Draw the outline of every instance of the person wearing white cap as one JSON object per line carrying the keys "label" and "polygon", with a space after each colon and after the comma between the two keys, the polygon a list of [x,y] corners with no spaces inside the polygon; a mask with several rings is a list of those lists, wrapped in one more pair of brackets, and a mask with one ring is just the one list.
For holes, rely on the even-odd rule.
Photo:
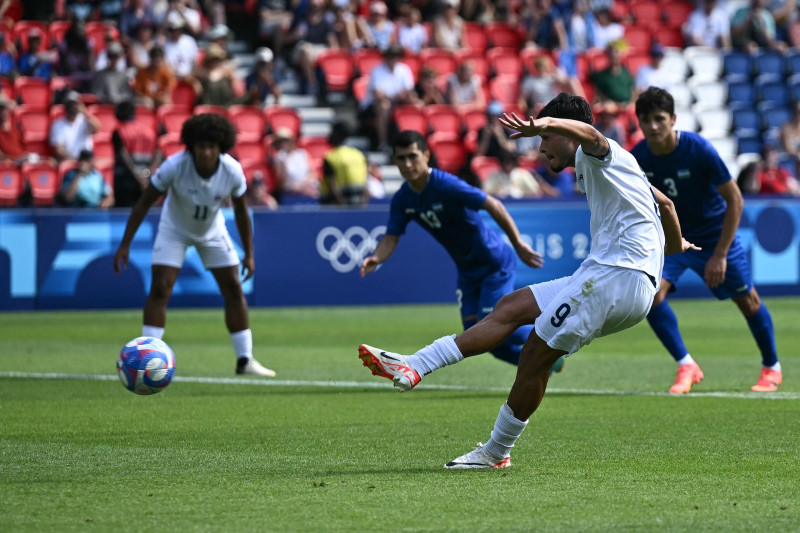
{"label": "person wearing white cap", "polygon": [[381,1],[376,1],[371,4],[369,10],[369,16],[367,22],[368,33],[366,37],[367,44],[382,51],[388,49],[390,45],[394,43],[396,34],[395,29],[395,25],[388,17],[388,9],[385,3]]}
{"label": "person wearing white cap", "polygon": [[49,142],[53,150],[53,154],[59,161],[67,159],[77,160],[82,150],[93,150],[93,144],[92,135],[100,129],[100,121],[89,112],[81,100],[79,92],[71,91],[66,96],[64,100],[65,115],[52,123],[49,136]]}
{"label": "person wearing white cap", "polygon": [[256,50],[255,57],[255,63],[253,69],[248,75],[245,80],[246,91],[250,98],[252,104],[257,105],[264,104],[269,96],[273,96],[275,104],[279,101],[281,94],[281,90],[275,75],[272,50],[265,47],[261,47]]}
{"label": "person wearing white cap", "polygon": [[189,4],[195,3],[189,0],[170,0],[168,8],[164,15],[163,21],[168,25],[172,22],[183,22],[185,29],[193,36],[199,35],[202,27],[202,18],[200,12]]}
{"label": "person wearing white cap", "polygon": [[167,20],[167,25],[166,40],[163,47],[165,54],[165,61],[173,70],[177,78],[188,78],[191,74],[197,60],[199,52],[197,44],[194,38],[184,32],[185,26],[185,22],[181,19],[176,17]]}
{"label": "person wearing white cap", "polygon": [[117,104],[123,101],[131,99],[134,94],[127,73],[118,69],[119,62],[123,60],[124,50],[121,44],[117,41],[113,41],[108,44],[106,51],[107,57],[107,65],[103,70],[97,71],[94,75],[92,82],[92,91],[98,98],[101,104]]}

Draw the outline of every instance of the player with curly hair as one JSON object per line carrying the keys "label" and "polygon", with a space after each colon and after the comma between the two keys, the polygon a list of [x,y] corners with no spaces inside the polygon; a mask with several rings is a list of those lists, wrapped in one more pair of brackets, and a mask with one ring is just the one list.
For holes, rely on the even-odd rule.
{"label": "player with curly hair", "polygon": [[164,334],[167,304],[189,246],[195,247],[204,265],[214,276],[224,300],[226,323],[237,358],[236,373],[274,377],[276,372],[262,366],[252,355],[252,334],[249,327],[248,310],[238,273],[239,259],[219,208],[227,197],[231,198],[236,224],[244,249],[244,256],[241,261],[244,280],[251,278],[255,269],[251,223],[245,199],[246,183],[241,165],[227,153],[236,143],[236,129],[226,118],[216,114],[201,114],[188,119],[182,127],[181,139],[186,149],[168,158],[151,178],[149,185],[131,211],[122,240],[114,258],[115,274],[128,266],[130,243],[150,208],[162,194],[169,192],[164,203],[154,244],[152,260],[152,281],[149,295],[144,307],[142,335],[159,338]]}

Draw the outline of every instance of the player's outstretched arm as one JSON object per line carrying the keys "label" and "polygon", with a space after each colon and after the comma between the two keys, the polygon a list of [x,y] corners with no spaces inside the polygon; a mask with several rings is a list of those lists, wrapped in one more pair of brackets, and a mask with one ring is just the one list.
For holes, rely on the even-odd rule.
{"label": "player's outstretched arm", "polygon": [[385,234],[380,241],[372,255],[365,258],[362,263],[360,271],[360,275],[362,278],[376,269],[379,265],[387,260],[393,253],[397,246],[400,237],[396,235]]}
{"label": "player's outstretched arm", "polygon": [[518,229],[513,219],[507,211],[504,205],[497,199],[489,195],[484,203],[482,207],[490,214],[495,221],[507,235],[512,246],[519,257],[527,265],[536,268],[540,268],[544,261],[541,255],[536,252],[526,243],[522,240]]}
{"label": "player's outstretched arm", "polygon": [[244,256],[241,261],[242,276],[244,276],[243,281],[250,279],[253,276],[255,268],[254,259],[254,252],[251,222],[245,196],[245,194],[237,198],[231,197],[235,221],[237,228],[244,250]]}
{"label": "player's outstretched arm", "polygon": [[119,274],[123,268],[127,268],[130,244],[138,228],[152,205],[162,194],[151,183],[144,191],[139,199],[132,209],[128,220],[122,240],[114,256],[114,268],[115,274]]}
{"label": "player's outstretched arm", "polygon": [[700,248],[689,242],[683,238],[677,213],[673,202],[667,196],[651,185],[651,188],[658,204],[662,226],[666,238],[665,252],[668,256],[670,254],[681,253],[689,249],[699,250]]}
{"label": "player's outstretched arm", "polygon": [[586,154],[597,156],[605,156],[610,148],[607,140],[600,132],[591,125],[580,121],[547,117],[536,119],[530,117],[528,121],[520,119],[515,113],[511,115],[505,114],[499,120],[504,126],[515,131],[509,138],[514,138],[538,136],[544,133],[550,133],[568,138],[579,143]]}

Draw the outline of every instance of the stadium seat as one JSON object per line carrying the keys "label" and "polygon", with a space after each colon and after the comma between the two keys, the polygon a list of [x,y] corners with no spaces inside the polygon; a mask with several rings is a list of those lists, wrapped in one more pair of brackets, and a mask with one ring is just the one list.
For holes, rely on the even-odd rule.
{"label": "stadium seat", "polygon": [[178,106],[171,104],[164,104],[157,109],[156,114],[156,118],[160,131],[167,133],[180,133],[183,123],[192,116],[190,108],[183,106]]}
{"label": "stadium seat", "polygon": [[17,78],[14,82],[14,91],[17,98],[21,103],[34,108],[47,109],[51,103],[51,97],[49,83],[45,80],[38,78],[22,76]]}
{"label": "stadium seat", "polygon": [[642,27],[636,26],[629,26],[625,28],[624,37],[630,47],[630,51],[647,52],[651,46],[652,38],[650,32]]}
{"label": "stadium seat", "polygon": [[660,65],[660,70],[668,74],[669,81],[676,85],[683,85],[689,73],[689,67],[687,62],[682,53],[671,49],[667,49]]}
{"label": "stadium seat", "polygon": [[480,109],[470,108],[472,109],[465,109],[460,111],[461,120],[464,127],[468,132],[478,131],[484,127],[488,120],[485,111]]}
{"label": "stadium seat", "polygon": [[231,153],[238,161],[266,161],[266,156],[263,145],[260,139],[258,140],[238,140]]}
{"label": "stadium seat", "polygon": [[761,108],[762,127],[766,130],[775,129],[779,129],[787,122],[791,119],[791,110],[787,107],[777,105]]}
{"label": "stadium seat", "polygon": [[487,61],[485,53],[474,50],[466,49],[462,49],[454,53],[458,66],[466,62],[471,62],[473,66],[473,72],[483,80],[484,84],[489,78],[489,65]]}
{"label": "stadium seat", "polygon": [[734,108],[754,108],[756,103],[756,93],[754,88],[749,81],[744,81],[740,82],[728,82],[728,91],[729,103]]}
{"label": "stadium seat", "polygon": [[770,51],[761,51],[754,55],[752,60],[753,64],[754,74],[760,77],[768,77],[774,81],[783,81],[785,68],[784,57],[781,53]]}
{"label": "stadium seat", "polygon": [[369,76],[373,68],[379,65],[383,62],[383,57],[380,51],[375,49],[367,49],[363,48],[353,52],[353,60],[356,71],[359,76]]}
{"label": "stadium seat", "polygon": [[463,46],[466,49],[482,53],[487,49],[487,37],[483,25],[475,22],[465,22],[463,26],[462,40]]}
{"label": "stadium seat", "polygon": [[789,76],[800,73],[800,52],[796,48],[791,50],[787,51],[784,59],[785,60],[786,70]]}
{"label": "stadium seat", "polygon": [[501,168],[498,158],[483,156],[476,156],[471,161],[470,166],[472,171],[479,179],[482,183],[485,182],[492,173]]}
{"label": "stadium seat", "polygon": [[264,162],[248,161],[242,161],[243,170],[249,187],[252,184],[254,177],[259,174],[264,181],[268,192],[273,193],[277,188],[276,180],[270,166]]}
{"label": "stadium seat", "polygon": [[732,113],[732,125],[735,135],[740,136],[755,136],[761,131],[761,117],[753,108],[741,108]]}
{"label": "stadium seat", "polygon": [[629,4],[628,2],[611,2],[611,4],[609,12],[611,20],[624,24],[629,22],[631,17],[630,13]]}
{"label": "stadium seat", "polygon": [[453,133],[458,135],[462,135],[463,126],[461,118],[453,106],[443,104],[441,105],[428,105],[423,109],[423,113],[427,121],[430,131],[434,132]]}
{"label": "stadium seat", "polygon": [[349,86],[354,74],[354,64],[349,52],[345,50],[337,50],[329,49],[320,53],[317,59],[316,66],[321,70],[326,92],[329,91],[339,92],[348,90]]}
{"label": "stadium seat", "polygon": [[707,109],[699,108],[694,111],[700,127],[700,134],[705,137],[714,137],[727,136],[730,132],[732,124],[732,119],[731,112],[725,109]]}
{"label": "stadium seat", "polygon": [[485,32],[491,47],[512,48],[510,49],[519,50],[522,44],[523,40],[518,26],[504,22],[494,22],[486,25]]}
{"label": "stadium seat", "polygon": [[6,164],[3,161],[0,165],[0,206],[16,206],[19,198],[23,191],[23,180],[20,170],[12,163]]}
{"label": "stadium seat", "polygon": [[624,57],[623,62],[631,74],[635,77],[641,67],[646,65],[651,66],[652,62],[649,54],[638,52],[633,52],[628,54]]}
{"label": "stadium seat", "polygon": [[737,154],[743,154],[747,153],[760,154],[763,144],[760,135],[756,135],[752,136],[737,136],[735,137],[737,148]]}
{"label": "stadium seat", "polygon": [[424,112],[414,105],[404,105],[396,107],[393,111],[393,119],[398,131],[411,130],[416,131],[424,135],[428,135],[428,125]]}
{"label": "stadium seat", "polygon": [[19,106],[15,111],[15,116],[23,133],[24,138],[33,140],[38,139],[47,139],[49,132],[51,123],[49,114],[45,109],[32,108],[25,106]]}
{"label": "stadium seat", "polygon": [[653,31],[654,40],[665,47],[674,48],[683,48],[685,43],[683,34],[680,28],[667,27],[663,26],[655,29]]}
{"label": "stadium seat", "polygon": [[95,134],[93,137],[93,143],[94,147],[93,150],[95,158],[99,160],[104,159],[109,159],[113,161],[115,156],[114,153],[114,148],[110,135]]}
{"label": "stadium seat", "polygon": [[184,147],[180,139],[180,136],[176,134],[166,134],[159,137],[157,143],[159,149],[166,158],[180,151],[184,150]]}
{"label": "stadium seat", "polygon": [[661,23],[661,8],[659,4],[651,0],[637,0],[629,4],[629,13],[633,18],[637,26],[642,28],[659,26]]}
{"label": "stadium seat", "polygon": [[409,67],[412,73],[415,82],[417,82],[419,78],[419,73],[422,67],[422,62],[419,56],[411,54],[405,54],[400,60],[401,63],[403,63]]}
{"label": "stadium seat", "polygon": [[51,45],[57,45],[61,43],[66,33],[71,25],[71,21],[67,20],[55,20],[50,22],[47,28],[47,34]]}
{"label": "stadium seat", "polygon": [[24,143],[25,151],[29,153],[34,153],[39,155],[43,157],[50,157],[52,154],[52,149],[47,139],[24,139]]}
{"label": "stadium seat", "polygon": [[99,131],[111,134],[117,128],[118,122],[115,111],[115,106],[110,104],[93,104],[87,107],[88,111],[99,120],[101,125]]}
{"label": "stadium seat", "polygon": [[28,50],[28,40],[30,31],[35,28],[40,31],[41,41],[40,50],[48,50],[51,44],[49,38],[47,24],[41,21],[25,20],[21,20],[13,25],[13,41],[18,41],[20,45],[20,52],[24,52]]}
{"label": "stadium seat", "polygon": [[707,108],[722,108],[727,100],[727,86],[723,83],[715,81],[709,81],[699,80],[693,76],[687,83],[694,96],[697,103],[702,105]]}
{"label": "stadium seat", "polygon": [[[538,58],[542,56],[548,56],[556,64],[558,63],[554,58],[552,52],[548,50],[539,48],[528,47],[521,50],[518,54],[524,68],[528,74],[537,75],[537,70],[534,64]],[[578,58],[583,59],[585,55],[579,55]]]}
{"label": "stadium seat", "polygon": [[357,78],[353,81],[352,88],[353,95],[357,102],[359,103],[363,102],[366,97],[368,89],[369,82],[369,78],[365,76]]}
{"label": "stadium seat", "polygon": [[15,100],[14,91],[13,81],[3,76],[0,80],[0,94],[13,102]]}
{"label": "stadium seat", "polygon": [[520,79],[523,69],[523,65],[518,54],[515,50],[504,48],[492,48],[487,51],[486,56],[491,71],[496,75],[509,76]]}
{"label": "stadium seat", "polygon": [[195,106],[193,113],[194,115],[212,113],[220,115],[227,118],[227,110],[224,106],[203,104]]}
{"label": "stadium seat", "polygon": [[800,101],[800,74],[794,74],[788,78],[787,83],[787,87],[789,91],[791,99],[796,102]]}
{"label": "stadium seat", "polygon": [[34,205],[53,205],[58,191],[58,171],[56,166],[52,163],[42,161],[35,163],[24,163],[21,168],[22,173],[29,185]]}
{"label": "stadium seat", "polygon": [[491,98],[497,100],[506,106],[517,106],[520,95],[520,87],[519,80],[505,76],[497,76],[490,81],[489,86],[489,91]]}
{"label": "stadium seat", "polygon": [[676,108],[690,108],[694,101],[694,98],[690,89],[684,83],[679,85],[675,85],[670,88],[670,93],[672,94]]}
{"label": "stadium seat", "polygon": [[299,137],[301,128],[302,120],[294,109],[276,106],[269,106],[264,109],[264,116],[268,133],[273,133],[280,128],[288,128],[294,133],[295,137]]}
{"label": "stadium seat", "polygon": [[737,153],[737,141],[735,137],[729,136],[721,136],[717,137],[707,138],[708,142],[713,146],[720,156],[724,159],[734,158]]}
{"label": "stadium seat", "polygon": [[78,162],[75,160],[67,160],[60,162],[57,166],[57,182],[60,187],[63,182],[66,175],[69,171],[78,167]]}
{"label": "stadium seat", "polygon": [[450,173],[457,174],[464,165],[466,161],[467,154],[460,136],[452,134],[440,133],[433,133],[428,138],[428,143],[431,150],[435,156],[438,166],[443,170]]}
{"label": "stadium seat", "polygon": [[753,71],[751,55],[740,52],[735,52],[727,52],[723,57],[723,74],[728,82],[740,82],[749,81]]}
{"label": "stadium seat", "polygon": [[447,75],[456,71],[456,59],[452,52],[444,49],[434,48],[429,48],[424,50],[419,54],[419,58],[422,64],[433,69],[439,75]]}
{"label": "stadium seat", "polygon": [[90,21],[85,24],[85,30],[88,38],[93,47],[95,53],[105,49],[106,45],[106,34],[110,35],[111,39],[115,40],[119,40],[120,34],[116,26],[99,21]]}
{"label": "stadium seat", "polygon": [[305,149],[312,160],[322,160],[324,157],[332,148],[328,141],[327,137],[323,136],[303,136],[298,141],[298,147]]}
{"label": "stadium seat", "polygon": [[239,140],[258,140],[260,141],[265,131],[265,120],[262,112],[257,106],[233,105],[227,109],[228,118],[233,124],[237,130]]}
{"label": "stadium seat", "polygon": [[703,47],[687,47],[684,51],[684,56],[692,72],[692,77],[700,81],[715,81],[719,79],[722,73],[723,67],[723,62],[721,53],[717,48]]}
{"label": "stadium seat", "polygon": [[171,93],[172,104],[185,107],[192,108],[194,107],[196,98],[197,96],[193,87],[183,80],[177,82]]}
{"label": "stadium seat", "polygon": [[157,121],[155,111],[150,107],[143,105],[136,105],[135,112],[134,122],[143,129],[152,131],[153,132],[157,132]]}
{"label": "stadium seat", "polygon": [[756,81],[755,85],[756,93],[759,102],[767,102],[771,105],[782,106],[788,105],[789,101],[789,89],[783,81],[770,81],[770,77],[763,79],[759,77]]}
{"label": "stadium seat", "polygon": [[610,64],[610,60],[604,49],[591,49],[584,54],[585,58],[587,62],[589,75],[593,72],[599,72],[607,68]]}
{"label": "stadium seat", "polygon": [[114,184],[114,159],[107,159],[99,160],[99,159],[95,161],[95,167],[98,172],[100,172],[104,180],[113,190]]}
{"label": "stadium seat", "polygon": [[676,109],[675,112],[676,116],[675,129],[695,132],[698,128],[698,124],[695,116],[689,109]]}
{"label": "stadium seat", "polygon": [[682,26],[688,19],[693,9],[692,3],[680,1],[675,2],[663,2],[659,3],[659,9],[661,10],[664,22],[668,27],[673,28],[680,29]]}

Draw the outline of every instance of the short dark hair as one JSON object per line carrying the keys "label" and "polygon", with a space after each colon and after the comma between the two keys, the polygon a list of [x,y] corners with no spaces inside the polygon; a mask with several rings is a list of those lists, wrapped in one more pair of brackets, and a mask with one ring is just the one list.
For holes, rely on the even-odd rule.
{"label": "short dark hair", "polygon": [[226,153],[232,149],[236,142],[236,130],[232,123],[226,118],[216,113],[203,113],[192,117],[184,122],[181,131],[181,141],[191,152],[197,143],[204,142],[211,142],[218,145],[222,153]]}
{"label": "short dark hair", "polygon": [[125,100],[119,103],[118,103],[115,109],[115,115],[118,121],[122,122],[126,122],[131,121],[135,118],[136,111],[136,107],[134,102],[130,100]]}
{"label": "short dark hair", "polygon": [[587,101],[582,97],[562,92],[545,105],[538,113],[537,118],[549,117],[575,120],[589,124],[593,124],[593,117],[591,107]]}
{"label": "short dark hair", "polygon": [[675,114],[675,107],[674,100],[670,93],[661,88],[651,86],[646,90],[640,94],[635,103],[635,110],[637,117],[660,111],[665,111],[671,116]]}
{"label": "short dark hair", "polygon": [[415,143],[420,150],[420,151],[424,152],[428,151],[428,146],[425,137],[420,132],[413,130],[403,130],[395,138],[392,144],[393,150],[397,148],[404,148],[409,147]]}
{"label": "short dark hair", "polygon": [[328,139],[329,144],[333,146],[338,146],[344,143],[350,134],[350,127],[348,123],[343,121],[336,121],[332,127]]}

